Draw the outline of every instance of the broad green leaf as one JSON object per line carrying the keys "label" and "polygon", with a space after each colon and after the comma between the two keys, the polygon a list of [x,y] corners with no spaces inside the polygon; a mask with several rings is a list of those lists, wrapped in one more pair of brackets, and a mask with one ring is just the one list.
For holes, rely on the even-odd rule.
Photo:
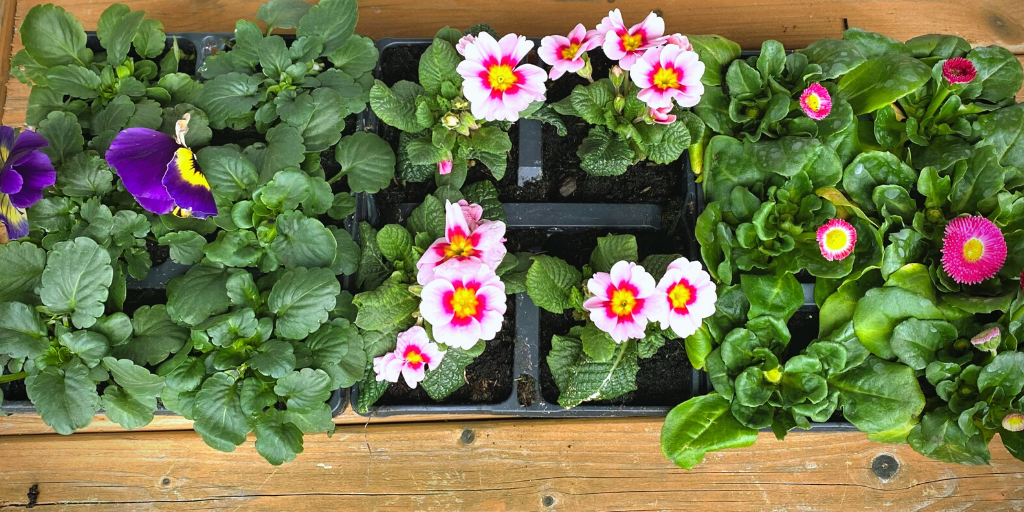
{"label": "broad green leaf", "polygon": [[302,17],[307,14],[311,7],[309,3],[298,0],[272,0],[260,6],[257,12],[257,18],[266,23],[268,35],[273,29],[289,29],[298,27]]}
{"label": "broad green leaf", "polygon": [[613,176],[623,174],[634,161],[635,153],[626,140],[616,133],[610,132],[601,126],[595,126],[590,131],[577,150],[577,154],[581,160],[581,168],[591,175],[598,176]]}
{"label": "broad green leaf", "polygon": [[0,302],[18,301],[30,304],[39,302],[35,289],[41,285],[41,277],[44,271],[46,260],[46,251],[28,242],[13,241],[5,245],[0,245],[0,268],[5,269],[0,275]]}
{"label": "broad green leaf", "polygon": [[[441,84],[446,81],[451,82],[457,89],[462,83],[462,77],[455,71],[462,59],[451,43],[442,39],[435,38],[432,43],[420,57],[419,64],[419,83],[423,86],[427,93],[435,96],[441,94]],[[376,58],[376,52],[372,55]]]}
{"label": "broad green leaf", "polygon": [[330,267],[336,258],[337,252],[337,243],[332,233],[317,219],[305,217],[301,212],[289,212],[278,217],[276,225],[278,233],[272,244],[271,249],[283,266],[288,268],[303,267]]}
{"label": "broad green leaf", "polygon": [[984,437],[981,433],[970,436],[964,432],[958,424],[956,416],[947,407],[927,412],[919,424],[915,426],[908,436],[907,441],[915,451],[934,459],[945,462],[969,465],[988,465],[990,460],[990,454]]}
{"label": "broad green leaf", "polygon": [[275,333],[284,339],[302,339],[319,328],[328,319],[328,312],[334,309],[337,295],[340,291],[340,284],[332,271],[326,268],[308,269],[302,267],[286,271],[272,289],[268,299],[268,309],[277,317]]}
{"label": "broad green leaf", "polygon": [[899,360],[916,370],[923,370],[932,362],[936,360],[936,350],[957,339],[957,331],[953,325],[945,321],[925,320],[920,320],[916,318],[910,318],[900,323],[894,330],[890,342],[892,348]]}
{"label": "broad green leaf", "polygon": [[35,61],[44,66],[51,67],[75,63],[85,65],[81,57],[86,48],[87,37],[83,27],[72,14],[52,4],[34,6],[25,16],[20,29],[22,44]]}
{"label": "broad green leaf", "polygon": [[41,320],[37,312],[29,306],[19,302],[1,302],[0,307],[0,353],[15,359],[24,358],[34,358],[45,352],[49,347],[50,342],[45,324]]}
{"label": "broad green leaf", "polygon": [[163,361],[171,354],[180,351],[189,339],[189,331],[173,322],[168,314],[167,306],[162,305],[143,306],[136,310],[132,318],[133,336],[127,344],[113,347],[112,354],[116,357],[122,359],[129,359],[139,365],[154,365]]}
{"label": "broad green leaf", "polygon": [[45,423],[50,426],[59,434],[70,435],[76,430],[89,425],[102,404],[94,382],[89,376],[89,369],[76,358],[62,368],[52,366],[46,367],[37,373],[28,377],[25,382],[28,396]]}
{"label": "broad green leaf", "polygon": [[296,357],[291,344],[287,342],[276,340],[269,340],[258,347],[255,354],[249,359],[248,363],[253,369],[266,376],[277,379],[283,377],[295,369],[296,363]]}
{"label": "broad green leaf", "polygon": [[984,367],[978,375],[977,384],[979,392],[984,392],[989,389],[1001,390],[1005,397],[1017,396],[1024,387],[1024,353],[1016,352],[1004,352],[995,356],[993,360]]}
{"label": "broad green leaf", "polygon": [[912,190],[917,182],[917,174],[913,169],[891,153],[870,151],[858,155],[845,169],[843,173],[843,187],[851,200],[868,213],[876,213],[875,203],[872,199],[873,190],[880,185],[897,185],[906,190]]}
{"label": "broad green leaf", "polygon": [[597,241],[597,246],[592,253],[590,259],[590,267],[595,272],[610,272],[615,263],[622,261],[635,263],[639,260],[636,238],[632,235],[607,235],[609,236],[599,237]]}
{"label": "broad green leaf", "polygon": [[171,232],[159,238],[159,244],[169,246],[169,253],[171,260],[177,263],[185,265],[192,265],[197,263],[202,259],[207,241],[203,236],[193,231],[181,231],[179,232]]}
{"label": "broad green leaf", "polygon": [[821,68],[822,79],[830,80],[840,77],[865,62],[865,58],[859,51],[855,45],[849,41],[825,38],[815,41],[799,52],[807,56],[809,64],[818,64]]}
{"label": "broad green leaf", "polygon": [[545,255],[538,255],[533,257],[534,261],[527,273],[526,284],[529,296],[534,303],[539,307],[553,313],[560,314],[565,310],[573,307],[571,290],[581,284],[582,276],[579,271],[560,259]]}
{"label": "broad green leaf", "polygon": [[109,342],[104,335],[90,331],[76,331],[63,334],[59,338],[59,343],[76,355],[90,368],[97,366],[103,358],[109,353],[110,349]]}
{"label": "broad green leaf", "polygon": [[700,463],[708,452],[731,448],[738,448],[750,446],[756,442],[758,435],[757,430],[746,427],[735,419],[730,410],[730,400],[716,393],[693,398],[675,407],[667,416],[661,434],[661,444],[664,455],[680,467],[690,469]]}
{"label": "broad green leaf", "polygon": [[263,253],[260,243],[257,239],[257,235],[253,231],[245,230],[238,230],[234,231],[220,231],[216,240],[206,245],[204,251],[207,259],[212,262],[221,264],[231,267],[255,267]]}
{"label": "broad green leaf", "polygon": [[356,35],[352,35],[342,46],[332,53],[328,57],[336,69],[353,77],[357,77],[374,69],[378,59],[378,52],[373,40],[367,37]]}
{"label": "broad green leaf", "polygon": [[352,301],[359,308],[355,324],[363,330],[389,332],[406,328],[412,323],[411,314],[419,307],[419,299],[409,291],[407,284],[391,279],[385,281],[374,290],[357,294]]}
{"label": "broad green leaf", "polygon": [[261,81],[256,77],[233,72],[217,77],[205,83],[199,97],[199,106],[205,111],[209,118],[211,127],[218,129],[224,129],[234,118],[248,114],[258,101],[258,87]]}
{"label": "broad green leaf", "polygon": [[[64,165],[60,167],[57,178],[57,186],[65,196],[87,197],[101,196],[112,190],[113,173],[103,158],[94,151],[80,152],[81,143],[79,143],[79,152],[65,161]],[[54,138],[47,137],[53,145]],[[80,138],[80,126],[78,132]]]}
{"label": "broad green leaf", "polygon": [[792,274],[784,273],[778,276],[745,274],[741,274],[741,289],[750,302],[748,317],[752,319],[759,316],[768,315],[788,320],[804,302],[803,290],[800,284]]}
{"label": "broad green leaf", "polygon": [[148,396],[156,398],[164,387],[164,377],[154,375],[148,370],[126,359],[118,359],[111,357],[103,357],[103,366],[110,371],[115,382],[128,394],[138,397]]}
{"label": "broad green leaf", "polygon": [[904,425],[912,419],[920,415],[925,405],[925,398],[911,368],[902,364],[892,363],[869,357],[867,363],[842,373],[831,375],[828,380],[830,389],[839,391],[845,417],[863,432],[874,433],[887,431]]}
{"label": "broad green leaf", "polygon": [[695,35],[687,37],[701,61],[705,64],[706,68],[701,80],[705,84],[711,86],[721,85],[724,71],[732,61],[740,57],[741,49],[737,43],[717,35]]}
{"label": "broad green leaf", "polygon": [[135,37],[145,15],[145,11],[131,11],[129,7],[123,4],[112,4],[100,16],[96,33],[102,46],[107,52],[107,62],[115,67],[123,64],[131,47],[132,41]]}
{"label": "broad green leaf", "polygon": [[91,99],[97,97],[100,93],[101,80],[99,76],[90,69],[77,65],[54,66],[48,70],[46,79],[49,87],[55,91],[73,98]]}
{"label": "broad green leaf", "polygon": [[616,352],[607,362],[597,362],[588,357],[583,351],[582,343],[579,339],[554,335],[552,341],[552,348],[547,357],[547,362],[560,393],[558,403],[565,408],[575,407],[585,401],[611,399],[636,389],[636,374],[639,370],[635,341],[629,341],[616,347]]}
{"label": "broad green leaf", "polygon": [[421,85],[406,81],[400,81],[390,88],[378,79],[370,90],[369,101],[372,110],[383,122],[405,132],[416,133],[429,127],[421,125],[416,115],[416,98],[425,92]]}
{"label": "broad green leaf", "polygon": [[890,339],[897,325],[909,318],[916,318],[922,320],[942,320],[944,317],[941,311],[928,299],[918,294],[899,287],[883,287],[869,290],[858,302],[853,316],[854,326],[857,337],[870,352],[885,359],[890,359],[896,356],[890,344]]}
{"label": "broad green leaf", "polygon": [[845,74],[838,82],[838,96],[846,100],[853,108],[855,116],[872,112],[901,98],[915,91],[929,80],[931,73],[930,68],[913,57],[891,53],[874,57],[865,55],[869,59]]}
{"label": "broad green leaf", "polygon": [[[285,412],[271,409],[257,417],[255,428],[256,440],[255,444],[257,452],[273,465],[277,466],[287,462],[291,462],[297,455],[303,451],[303,431],[297,426],[289,421]],[[297,3],[305,3],[300,0],[293,0]]]}
{"label": "broad green leaf", "polygon": [[213,146],[201,149],[196,154],[197,161],[208,181],[214,195],[232,201],[236,201],[251,194],[257,183],[259,176],[255,165],[243,155],[235,146]]}
{"label": "broad green leaf", "polygon": [[307,412],[313,410],[330,398],[331,392],[331,378],[325,371],[305,368],[300,371],[294,371],[279,379],[273,390],[279,396],[285,398],[288,409],[297,412]]}
{"label": "broad green leaf", "polygon": [[72,321],[77,328],[88,328],[104,313],[104,304],[108,297],[108,290],[113,278],[113,273],[108,252],[94,241],[87,238],[78,238],[73,241],[61,242],[55,245],[49,254],[46,267],[42,274],[42,282],[40,298],[49,311],[56,314],[70,314]]}
{"label": "broad green leaf", "polygon": [[324,54],[330,54],[342,46],[352,34],[358,19],[356,0],[321,0],[319,4],[311,7],[307,14],[300,19],[296,32],[296,36],[318,36],[323,40]]}
{"label": "broad green leaf", "polygon": [[231,452],[239,445],[245,442],[246,436],[254,427],[254,422],[251,416],[244,413],[241,407],[240,388],[241,383],[227,373],[221,372],[212,375],[204,382],[202,388],[195,397],[195,419],[194,428],[208,445],[220,451]]}
{"label": "broad green leaf", "polygon": [[[143,19],[132,39],[132,43],[137,53],[144,58],[152,59],[158,57],[164,50],[166,39],[161,21],[152,19]],[[172,47],[172,51],[169,54],[174,51]]]}
{"label": "broad green leaf", "polygon": [[[49,145],[41,150],[49,157],[55,166],[60,166],[82,152],[85,141],[82,132],[82,128],[74,114],[63,112],[51,112],[39,126],[38,133],[47,139]],[[57,178],[62,181],[69,178],[64,177],[62,172]],[[64,171],[70,166],[66,166],[60,170]]]}
{"label": "broad green leaf", "polygon": [[211,316],[225,312],[231,304],[226,291],[226,283],[229,276],[227,269],[206,265],[195,265],[184,275],[176,277],[169,282],[167,288],[167,312],[174,321],[192,326],[197,325]]}
{"label": "broad green leaf", "polygon": [[395,154],[388,143],[375,134],[360,132],[343,138],[336,147],[335,158],[342,168],[342,174],[347,177],[349,188],[354,192],[365,192],[374,193],[386,187],[394,176],[395,168]]}
{"label": "broad green leaf", "polygon": [[146,426],[153,420],[153,414],[157,406],[156,396],[130,394],[116,385],[108,385],[104,390],[102,398],[102,405],[105,415],[113,422],[128,430],[132,430]]}

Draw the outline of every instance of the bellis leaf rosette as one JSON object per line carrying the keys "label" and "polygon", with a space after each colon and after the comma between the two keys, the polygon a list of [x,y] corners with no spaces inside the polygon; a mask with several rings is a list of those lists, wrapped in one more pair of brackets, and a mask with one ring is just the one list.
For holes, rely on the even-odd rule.
{"label": "bellis leaf rosette", "polygon": [[440,365],[445,353],[439,350],[437,344],[431,341],[423,327],[418,326],[413,327],[397,335],[397,345],[395,350],[373,360],[373,367],[377,381],[397,382],[400,376],[404,378],[409,387],[415,389],[418,383],[424,379],[427,368],[434,370]]}
{"label": "bellis leaf rosette", "polygon": [[644,337],[648,322],[665,319],[668,305],[664,292],[657,287],[653,277],[642,266],[626,261],[618,261],[611,269],[611,273],[599,272],[587,282],[587,288],[594,296],[586,300],[582,306],[590,313],[590,318],[599,329],[610,334],[615,343],[622,343],[632,338],[638,339]]}
{"label": "bellis leaf rosette", "polygon": [[146,128],[131,128],[121,131],[111,144],[106,154],[107,161],[117,172],[129,193],[148,211],[158,214],[173,213],[178,216],[204,218],[217,214],[217,209],[209,183],[199,166],[193,152],[184,144],[190,116],[186,113],[184,117],[176,123],[174,137]]}
{"label": "bellis leaf rosette", "polygon": [[545,72],[533,64],[520,64],[535,44],[524,37],[509,33],[497,41],[489,33],[481,32],[472,43],[467,43],[464,50],[465,60],[456,67],[463,80],[463,92],[471,104],[471,112],[477,119],[517,121],[520,113],[528,108],[532,102],[545,100]]}
{"label": "bellis leaf rosette", "polygon": [[418,284],[425,285],[432,281],[437,268],[451,261],[480,263],[493,271],[497,269],[507,253],[504,243],[505,223],[482,219],[483,209],[479,205],[471,204],[464,200],[454,204],[447,200],[445,206],[446,214],[445,237],[437,240],[427,249],[417,263],[418,272],[417,277]]}
{"label": "bellis leaf rosette", "polygon": [[665,43],[665,23],[661,17],[652,12],[640,23],[627,28],[623,20],[620,10],[616,9],[608,14],[596,28],[597,33],[603,38],[602,48],[608,58],[617,61],[622,69],[629,71],[642,55],[648,50]]}
{"label": "bellis leaf rosette", "polygon": [[423,287],[421,296],[420,313],[431,326],[434,338],[448,346],[468,350],[481,340],[492,340],[501,329],[506,309],[505,285],[491,269],[477,262],[450,260],[434,270],[434,279]]}
{"label": "bellis leaf rosette", "polygon": [[50,144],[43,136],[31,131],[17,132],[14,128],[3,126],[0,130],[0,222],[6,230],[8,239],[17,239],[25,236],[29,233],[28,217],[25,210],[42,199],[43,189],[54,184],[56,179],[56,172],[48,157],[39,150]]}

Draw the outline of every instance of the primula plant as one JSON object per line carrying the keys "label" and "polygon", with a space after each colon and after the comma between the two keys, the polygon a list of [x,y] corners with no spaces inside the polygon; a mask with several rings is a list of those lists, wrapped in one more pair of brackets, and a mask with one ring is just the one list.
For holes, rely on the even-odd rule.
{"label": "primula plant", "polygon": [[523,291],[525,275],[516,256],[506,252],[504,212],[495,199],[497,194],[490,182],[480,182],[463,188],[464,199],[454,203],[431,195],[410,215],[407,226],[388,224],[377,231],[365,222],[360,225],[361,258],[357,283],[365,291],[356,295],[353,302],[358,309],[355,325],[361,329],[365,344],[367,373],[360,384],[357,411],[365,413],[400,376],[411,389],[420,386],[435,400],[442,400],[465,384],[465,368],[484,352],[487,341],[494,339],[503,327],[507,295]]}
{"label": "primula plant", "polygon": [[[617,8],[592,31],[587,31],[581,23],[567,37],[550,36],[543,39],[539,55],[551,67],[550,79],[557,79],[567,71],[573,71],[588,80],[590,84],[577,86],[568,97],[550,106],[558,115],[578,117],[593,126],[577,152],[583,170],[598,177],[624,174],[631,165],[646,160],[664,164],[676,161],[692,140],[697,140],[703,135],[703,123],[685,108],[697,105],[705,89],[700,79],[706,70],[687,38],[679,34],[665,36],[665,21],[652,12],[642,23],[627,28]],[[609,72],[608,77],[594,80],[591,62],[587,52],[600,46],[606,56],[617,63]]]}
{"label": "primula plant", "polygon": [[389,87],[378,79],[370,91],[370,103],[374,113],[385,123],[402,131],[398,150],[399,160],[398,177],[405,181],[423,181],[434,175],[442,186],[464,178],[470,160],[478,161],[488,168],[494,177],[500,180],[506,172],[508,154],[512,147],[508,132],[513,122],[539,109],[544,99],[544,71],[523,61],[534,45],[523,36],[508,34],[498,40],[488,26],[481,32],[465,34],[447,27],[439,31],[419,60],[419,83],[402,80]]}
{"label": "primula plant", "polygon": [[567,333],[554,335],[547,362],[560,393],[558,403],[568,409],[585,401],[611,399],[635,389],[639,358],[651,358],[670,338],[687,338],[687,355],[693,361],[704,356],[711,347],[691,346],[689,340],[702,341],[692,335],[715,310],[716,286],[698,262],[691,262],[677,255],[649,255],[639,265],[636,239],[631,235],[611,235],[598,239],[597,247],[582,272],[560,259],[545,255],[535,255],[526,276],[527,293],[537,306],[558,315],[571,309],[574,319],[587,322],[573,328]]}

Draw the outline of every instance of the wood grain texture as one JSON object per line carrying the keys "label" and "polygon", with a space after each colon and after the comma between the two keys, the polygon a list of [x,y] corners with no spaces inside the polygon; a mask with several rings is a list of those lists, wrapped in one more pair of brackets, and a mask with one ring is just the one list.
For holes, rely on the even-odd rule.
{"label": "wood grain texture", "polygon": [[[350,408],[333,419],[336,425],[359,425],[415,422],[464,421],[501,418],[499,416],[485,415],[463,415],[457,416],[437,414],[410,415],[366,418],[357,414]],[[54,430],[43,422],[39,414],[13,414],[5,417],[0,417],[0,436],[23,435],[36,435],[55,434]],[[149,425],[130,432],[150,432],[192,430],[193,422],[180,416],[172,415],[157,415]],[[78,431],[77,434],[98,433],[126,433],[130,431],[111,421],[103,414],[97,414],[90,425]],[[4,467],[0,461],[0,470]]]}
{"label": "wood grain texture", "polygon": [[[358,33],[372,37],[428,37],[445,25],[464,28],[479,22],[489,22],[500,32],[512,31],[535,37],[556,33],[566,33],[578,22],[595,26],[609,9],[620,8],[626,20],[638,21],[652,9],[664,16],[668,28],[683,33],[716,33],[737,41],[745,48],[756,50],[765,39],[778,39],[791,48],[803,47],[821,37],[840,37],[846,27],[857,27],[882,33],[901,40],[923,34],[940,32],[960,35],[975,45],[997,44],[1024,55],[1024,0],[779,0],[768,2],[761,0],[719,0],[712,3],[699,0],[632,0],[626,3],[609,0],[521,0],[509,3],[492,0],[429,1],[421,0],[361,0]],[[261,2],[257,0],[223,0],[216,2],[197,0],[122,0],[134,9],[145,9],[150,16],[163,22],[167,31],[231,31],[238,19],[253,19]],[[28,88],[15,80],[8,80],[8,99],[4,104],[3,122],[10,125],[23,124]],[[87,30],[94,30],[99,16],[110,2],[101,0],[66,0],[58,3],[78,17]],[[17,26],[31,7],[48,0],[19,0],[17,4]],[[18,35],[14,40],[12,54],[21,48]]]}
{"label": "wood grain texture", "polygon": [[[934,462],[913,453],[908,446],[872,444],[861,434],[794,433],[783,443],[765,433],[754,447],[712,454],[704,464],[689,472],[673,467],[661,454],[659,442],[660,419],[473,421],[446,423],[343,426],[332,436],[306,436],[306,450],[294,462],[274,468],[259,458],[250,442],[229,454],[213,451],[191,432],[88,434],[73,436],[11,436],[0,438],[4,470],[0,472],[0,509],[24,507],[30,486],[38,484],[38,505],[60,510],[81,508],[143,510],[243,509],[248,510],[508,511],[701,510],[845,510],[860,508],[895,510],[1018,510],[1024,506],[1024,464],[1010,457],[996,439],[991,467],[966,467]],[[898,460],[900,468],[888,481],[879,478],[870,470],[873,459],[887,453]],[[476,439],[469,445],[461,441],[465,429],[472,430]]]}

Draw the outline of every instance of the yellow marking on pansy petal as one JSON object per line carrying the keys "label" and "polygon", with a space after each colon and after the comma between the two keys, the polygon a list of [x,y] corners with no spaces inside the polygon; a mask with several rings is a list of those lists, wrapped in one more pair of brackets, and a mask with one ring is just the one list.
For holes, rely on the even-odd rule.
{"label": "yellow marking on pansy petal", "polygon": [[471,241],[467,238],[460,235],[454,235],[451,242],[449,244],[445,249],[446,258],[461,257],[469,257],[475,255],[476,251],[473,246]]}
{"label": "yellow marking on pansy petal", "polygon": [[192,215],[191,209],[185,209],[175,206],[172,211],[171,214],[180,218],[190,218]]}
{"label": "yellow marking on pansy petal", "polygon": [[837,251],[846,247],[848,243],[848,238],[846,233],[840,229],[830,229],[825,236],[825,244],[830,250]]}
{"label": "yellow marking on pansy petal", "polygon": [[503,92],[512,87],[517,82],[517,78],[510,65],[495,65],[488,69],[488,80],[491,88],[500,92]]}
{"label": "yellow marking on pansy petal", "polygon": [[678,74],[674,69],[662,68],[655,72],[652,80],[652,84],[659,89],[664,90],[671,88],[674,89],[679,88],[679,78]]}
{"label": "yellow marking on pansy petal", "polygon": [[6,162],[9,156],[10,150],[11,148],[1,145],[0,146],[0,163]]}
{"label": "yellow marking on pansy petal", "polygon": [[965,243],[963,247],[963,256],[966,261],[971,262],[975,262],[982,258],[984,251],[984,247],[981,241],[975,238],[972,238]]}
{"label": "yellow marking on pansy petal", "polygon": [[805,100],[808,108],[816,112],[820,109],[821,105],[821,101],[820,97],[816,94],[810,94]]}
{"label": "yellow marking on pansy petal", "polygon": [[642,34],[631,35],[629,34],[624,34],[621,38],[623,47],[625,51],[634,51],[638,49],[643,43],[643,38]]}
{"label": "yellow marking on pansy petal", "polygon": [[186,148],[179,148],[176,153],[176,161],[181,177],[190,184],[200,186],[208,190],[210,187],[208,181],[195,165],[194,155],[190,149]]}
{"label": "yellow marking on pansy petal", "polygon": [[464,318],[476,315],[479,304],[475,291],[465,288],[456,288],[451,300],[450,306],[453,310],[456,317],[460,318]]}
{"label": "yellow marking on pansy petal", "polygon": [[410,352],[406,357],[407,362],[414,364],[422,363],[423,359],[422,354],[418,352]]}
{"label": "yellow marking on pansy petal", "polygon": [[674,309],[684,309],[691,299],[691,294],[689,288],[682,283],[678,283],[669,292],[668,296]]}
{"label": "yellow marking on pansy petal", "polygon": [[571,43],[570,45],[562,49],[561,53],[562,59],[574,59],[581,45],[577,43]]}
{"label": "yellow marking on pansy petal", "polygon": [[637,303],[636,298],[632,292],[628,290],[617,290],[613,292],[611,299],[611,310],[618,316],[626,316],[631,314]]}

